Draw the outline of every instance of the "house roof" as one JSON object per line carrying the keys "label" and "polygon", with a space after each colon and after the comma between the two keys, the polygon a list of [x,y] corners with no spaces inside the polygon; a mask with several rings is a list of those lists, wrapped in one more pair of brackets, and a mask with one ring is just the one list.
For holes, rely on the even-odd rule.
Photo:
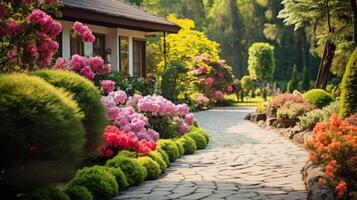
{"label": "house roof", "polygon": [[71,20],[81,20],[81,21],[100,25],[104,25],[112,27],[120,27],[146,31],[149,32],[163,31],[167,32],[176,33],[180,30],[179,26],[169,21],[162,17],[144,11],[134,6],[130,5],[118,0],[63,0],[64,7],[63,12],[63,18]]}

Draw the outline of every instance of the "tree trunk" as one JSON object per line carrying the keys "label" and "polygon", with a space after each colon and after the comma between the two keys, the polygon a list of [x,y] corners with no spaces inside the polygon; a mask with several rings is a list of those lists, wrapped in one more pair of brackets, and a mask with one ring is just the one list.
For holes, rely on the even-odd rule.
{"label": "tree trunk", "polygon": [[352,17],[353,31],[353,40],[356,46],[357,44],[357,5],[356,0],[350,0],[352,13]]}
{"label": "tree trunk", "polygon": [[238,78],[241,78],[243,74],[242,63],[242,50],[241,39],[242,35],[240,29],[242,29],[242,25],[241,25],[239,20],[238,9],[237,5],[236,0],[229,0],[229,5],[231,17],[231,23],[233,35],[233,49],[232,49],[236,56],[234,56],[234,63],[236,66],[236,74]]}
{"label": "tree trunk", "polygon": [[330,70],[334,55],[336,49],[336,45],[332,42],[331,41],[327,41],[325,45],[323,56],[320,63],[318,74],[316,79],[315,88],[318,88],[325,89],[330,76]]}

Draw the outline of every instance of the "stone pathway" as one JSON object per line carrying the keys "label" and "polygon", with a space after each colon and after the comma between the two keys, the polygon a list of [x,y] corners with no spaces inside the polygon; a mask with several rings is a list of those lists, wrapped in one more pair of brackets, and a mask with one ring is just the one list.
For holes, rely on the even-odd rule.
{"label": "stone pathway", "polygon": [[303,148],[292,143],[276,133],[259,128],[254,124],[248,121],[243,120],[245,115],[252,110],[242,108],[240,109],[223,109],[218,108],[209,111],[201,112],[195,114],[200,126],[206,129],[209,133],[211,138],[211,142],[206,150],[198,151],[193,155],[185,156],[172,163],[167,173],[157,180],[153,181],[146,181],[143,185],[130,188],[114,199],[147,199],[158,200],[171,199],[194,200],[198,199],[217,200],[225,199],[230,200],[261,200],[267,199],[296,200],[307,199],[307,192],[300,172],[307,159],[307,153]]}

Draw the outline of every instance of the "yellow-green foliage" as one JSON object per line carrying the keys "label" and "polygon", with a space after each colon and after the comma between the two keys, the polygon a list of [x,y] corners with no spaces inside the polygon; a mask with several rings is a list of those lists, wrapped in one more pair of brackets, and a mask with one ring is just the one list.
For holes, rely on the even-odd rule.
{"label": "yellow-green foliage", "polygon": [[189,131],[189,132],[193,132],[198,133],[204,137],[205,137],[207,143],[209,143],[209,136],[207,132],[202,128],[199,128],[194,126],[190,126]]}
{"label": "yellow-green foliage", "polygon": [[357,60],[357,49],[356,47],[354,51],[352,54],[346,67],[346,69],[341,85],[341,104],[340,115],[341,117],[345,117],[355,113],[357,113]]}
{"label": "yellow-green foliage", "polygon": [[88,150],[94,151],[101,142],[101,138],[104,128],[107,123],[105,108],[101,102],[101,96],[100,91],[96,88],[92,82],[81,76],[76,73],[70,71],[56,70],[40,70],[32,73],[33,75],[41,77],[49,83],[57,87],[60,87],[73,94],[73,98],[77,101],[80,108],[84,113],[85,117],[84,116],[83,122],[86,132],[86,146]]}
{"label": "yellow-green foliage", "polygon": [[151,151],[147,156],[148,156],[158,163],[160,165],[160,169],[162,173],[165,173],[167,168],[167,165],[163,159],[161,154],[159,152],[155,151]]}
{"label": "yellow-green foliage", "polygon": [[[70,199],[67,195],[67,194],[54,187],[50,186],[41,186],[43,187],[38,187],[34,189],[28,194],[27,194],[25,199],[28,200],[53,200],[51,199],[60,200],[70,200]],[[89,198],[88,200],[90,200]]]}
{"label": "yellow-green foliage", "polygon": [[253,43],[249,49],[248,68],[249,73],[252,78],[259,81],[267,81],[271,79],[272,78],[275,66],[274,49],[275,48],[268,43],[257,42],[259,43]]}
{"label": "yellow-green foliage", "polygon": [[179,152],[179,156],[185,155],[184,154],[184,148],[182,143],[178,142],[177,138],[176,140],[173,140],[177,147]]}
{"label": "yellow-green foliage", "polygon": [[184,154],[186,155],[193,154],[197,149],[196,143],[195,142],[192,138],[188,137],[182,137],[177,140],[177,141],[183,144],[184,150]]}
{"label": "yellow-green foliage", "polygon": [[321,108],[330,104],[333,100],[333,98],[331,94],[322,89],[311,89],[303,94],[302,96],[304,100],[318,108]]}
{"label": "yellow-green foliage", "polygon": [[142,166],[146,168],[147,173],[146,180],[154,180],[158,178],[160,176],[161,172],[159,164],[156,162],[151,158],[147,156],[145,156],[137,158],[137,160]]}
{"label": "yellow-green foliage", "polygon": [[208,142],[207,141],[205,137],[201,134],[197,132],[190,132],[186,134],[185,137],[189,137],[193,139],[195,142],[198,150],[206,149],[204,148],[206,147]]}
{"label": "yellow-green foliage", "polygon": [[161,149],[168,155],[170,162],[174,162],[179,156],[179,151],[176,145],[172,140],[168,139],[159,139],[157,143],[158,147]]}
{"label": "yellow-green foliage", "polygon": [[74,158],[81,156],[84,140],[84,135],[83,126],[81,122],[83,115],[79,110],[77,103],[73,100],[70,94],[59,88],[54,87],[40,78],[36,77],[32,77],[24,74],[8,74],[0,76],[0,159],[1,157],[0,166],[10,166],[12,161],[20,162],[28,160],[29,158],[46,159],[65,159],[69,161]]}
{"label": "yellow-green foliage", "polygon": [[[169,34],[166,38],[167,45],[170,50],[168,53],[169,60],[175,60],[182,61],[186,66],[190,66],[191,61],[194,57],[204,53],[211,55],[213,57],[213,61],[219,59],[218,52],[219,43],[209,40],[206,35],[202,32],[194,30],[195,26],[194,22],[189,19],[178,19],[173,15],[169,15],[168,20],[179,25],[182,29],[176,34]],[[162,59],[160,66],[163,66],[163,61]],[[163,37],[162,39],[161,43],[163,43]],[[159,47],[156,47],[158,50],[159,52]]]}

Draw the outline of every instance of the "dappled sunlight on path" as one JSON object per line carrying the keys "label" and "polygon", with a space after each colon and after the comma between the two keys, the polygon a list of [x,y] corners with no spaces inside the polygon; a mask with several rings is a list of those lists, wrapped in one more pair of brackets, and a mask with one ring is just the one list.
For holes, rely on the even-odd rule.
{"label": "dappled sunlight on path", "polygon": [[211,142],[206,150],[197,151],[194,155],[184,156],[172,164],[167,173],[157,180],[145,182],[143,185],[130,188],[115,199],[228,199],[250,200],[261,199],[306,199],[307,195],[304,183],[300,171],[305,163],[307,155],[307,153],[303,148],[292,143],[288,140],[277,134],[260,128],[254,124],[242,119],[251,109],[234,109],[218,108],[207,111],[196,113],[197,118],[200,126],[206,129],[209,133],[211,138]]}

